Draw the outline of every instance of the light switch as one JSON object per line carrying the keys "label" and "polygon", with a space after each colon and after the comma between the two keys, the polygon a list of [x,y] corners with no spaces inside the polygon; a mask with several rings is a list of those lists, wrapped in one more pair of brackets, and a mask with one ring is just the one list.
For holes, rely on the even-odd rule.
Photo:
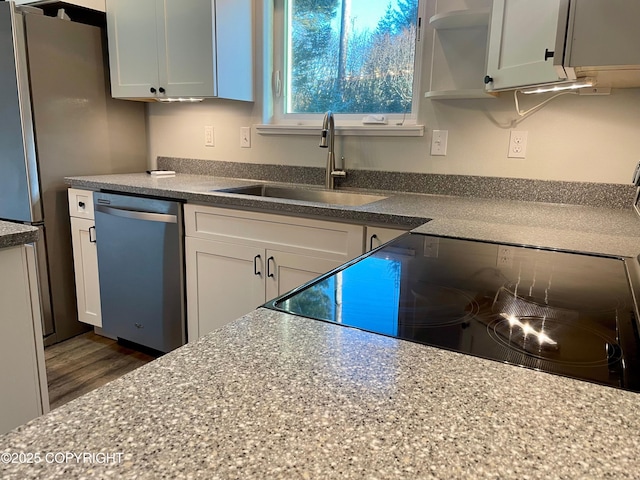
{"label": "light switch", "polygon": [[431,149],[431,156],[445,156],[447,150],[448,130],[433,130],[432,134]]}
{"label": "light switch", "polygon": [[240,130],[240,147],[243,148],[250,148],[251,146],[251,127],[241,127]]}

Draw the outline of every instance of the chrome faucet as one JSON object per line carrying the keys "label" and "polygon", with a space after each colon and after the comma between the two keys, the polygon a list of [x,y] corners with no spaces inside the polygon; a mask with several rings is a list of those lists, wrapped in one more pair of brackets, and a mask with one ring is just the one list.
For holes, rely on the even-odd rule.
{"label": "chrome faucet", "polygon": [[[345,171],[336,169],[334,147],[335,128],[334,117],[332,111],[327,111],[324,116],[319,147],[324,148],[328,148],[325,181],[325,187],[328,189],[335,189],[335,178],[339,177],[343,178],[347,176]],[[344,156],[343,158],[343,169],[344,167]]]}

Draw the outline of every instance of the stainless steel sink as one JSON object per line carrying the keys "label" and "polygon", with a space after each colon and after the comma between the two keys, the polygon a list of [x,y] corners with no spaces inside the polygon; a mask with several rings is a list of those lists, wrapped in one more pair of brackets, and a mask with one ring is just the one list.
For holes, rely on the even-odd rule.
{"label": "stainless steel sink", "polygon": [[348,192],[297,187],[287,187],[272,185],[251,185],[251,186],[223,189],[214,191],[220,192],[254,196],[277,198],[304,201],[346,206],[360,206],[380,200],[386,199],[387,197],[375,195]]}

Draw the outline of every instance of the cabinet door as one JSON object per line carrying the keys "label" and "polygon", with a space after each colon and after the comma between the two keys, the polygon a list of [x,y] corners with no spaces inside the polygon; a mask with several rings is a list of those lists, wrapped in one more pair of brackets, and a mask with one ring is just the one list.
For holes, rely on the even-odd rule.
{"label": "cabinet door", "polygon": [[266,301],[270,300],[285,293],[331,270],[340,266],[342,262],[332,260],[288,253],[279,251],[267,250],[266,255]]}
{"label": "cabinet door", "polygon": [[261,248],[210,241],[186,236],[185,247],[187,290],[187,319],[188,341],[192,342],[209,332],[219,328],[253,310],[264,302],[265,251]]}
{"label": "cabinet door", "polygon": [[108,37],[110,72],[112,96],[116,98],[147,98],[152,97],[159,92],[157,15],[162,15],[163,11],[157,12],[156,7],[158,0],[106,0],[107,31]]}
{"label": "cabinet door", "polygon": [[[564,42],[566,33],[568,14],[568,0],[537,0],[533,2],[529,0],[494,0],[490,27],[487,63],[487,75],[494,80],[486,86],[491,90],[497,90],[553,82],[567,78],[563,68]],[[553,52],[553,57],[548,57],[545,53]]]}
{"label": "cabinet door", "polygon": [[253,14],[254,2],[250,0],[215,0],[216,55],[217,75],[216,95],[223,98],[247,101],[253,101],[254,97],[253,86],[254,68],[253,39]]}
{"label": "cabinet door", "polygon": [[368,227],[366,229],[366,243],[365,247],[366,251],[370,251],[398,237],[406,232],[406,230],[394,229],[378,227]]}
{"label": "cabinet door", "polygon": [[28,270],[25,246],[16,246],[0,249],[0,269],[3,273],[0,277],[0,384],[4,387],[0,388],[0,435],[42,414],[47,408],[43,409],[42,385],[46,385],[46,375],[42,361],[44,354],[42,339],[42,332],[38,326],[40,320],[34,317],[36,305],[32,301],[32,296],[37,294],[37,290],[31,290],[29,277],[36,265],[31,260],[31,271]]}
{"label": "cabinet door", "polygon": [[158,54],[160,84],[166,91],[166,95],[172,97],[208,97],[217,96],[215,81],[216,76],[215,48],[213,0],[190,0],[187,7],[184,0],[158,0],[158,10],[163,13],[158,25]]}
{"label": "cabinet door", "polygon": [[99,279],[95,238],[95,226],[94,221],[90,219],[71,217],[71,229],[74,269],[78,314],[78,320],[98,327],[102,327],[99,285]]}

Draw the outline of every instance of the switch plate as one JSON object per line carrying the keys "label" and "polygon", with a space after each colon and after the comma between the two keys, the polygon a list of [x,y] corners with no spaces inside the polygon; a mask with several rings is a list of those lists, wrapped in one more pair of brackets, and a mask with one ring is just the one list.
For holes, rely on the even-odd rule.
{"label": "switch plate", "polygon": [[251,146],[251,127],[241,127],[240,130],[240,147],[243,148],[250,148]]}
{"label": "switch plate", "polygon": [[526,158],[527,140],[528,131],[511,131],[509,145],[508,158]]}
{"label": "switch plate", "polygon": [[447,151],[448,131],[446,130],[433,130],[432,134],[431,149],[431,156],[445,156]]}
{"label": "switch plate", "polygon": [[212,147],[216,146],[215,145],[214,128],[213,126],[205,126],[204,129],[204,142],[205,146]]}

